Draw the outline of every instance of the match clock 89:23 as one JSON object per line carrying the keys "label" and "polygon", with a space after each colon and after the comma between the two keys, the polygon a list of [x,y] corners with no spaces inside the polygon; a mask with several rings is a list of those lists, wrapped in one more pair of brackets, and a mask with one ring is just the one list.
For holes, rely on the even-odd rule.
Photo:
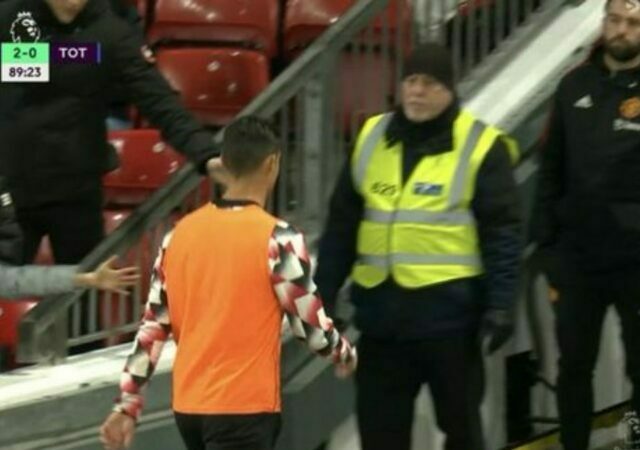
{"label": "match clock 89:23", "polygon": [[1,82],[49,82],[49,61],[50,55],[48,43],[2,43],[0,50],[1,54]]}

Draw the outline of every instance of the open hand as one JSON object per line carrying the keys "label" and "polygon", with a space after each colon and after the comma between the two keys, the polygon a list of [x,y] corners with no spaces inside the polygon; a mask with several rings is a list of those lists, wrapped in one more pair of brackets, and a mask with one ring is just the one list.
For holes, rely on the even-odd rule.
{"label": "open hand", "polygon": [[139,269],[136,267],[128,267],[120,269],[114,268],[114,264],[118,256],[113,256],[98,267],[95,271],[83,275],[81,279],[81,284],[98,289],[114,292],[126,295],[129,295],[125,288],[134,285],[140,278]]}
{"label": "open hand", "polygon": [[100,429],[100,439],[105,449],[106,450],[120,450],[129,448],[131,445],[135,431],[135,420],[131,417],[122,413],[116,412],[112,412],[107,418]]}

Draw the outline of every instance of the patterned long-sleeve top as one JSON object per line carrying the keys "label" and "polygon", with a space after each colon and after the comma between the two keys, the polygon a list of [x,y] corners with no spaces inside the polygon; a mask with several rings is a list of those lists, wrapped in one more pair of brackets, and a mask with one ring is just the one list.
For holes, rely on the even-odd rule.
{"label": "patterned long-sleeve top", "polygon": [[[322,356],[331,358],[334,363],[349,364],[355,356],[355,350],[346,338],[336,330],[331,319],[325,315],[323,305],[312,277],[310,259],[303,234],[287,223],[280,221],[276,225],[270,238],[268,254],[272,285],[294,336],[306,343],[311,350]],[[171,239],[171,232],[164,239],[155,262],[152,275],[151,286],[143,317],[131,351],[128,357],[120,382],[121,396],[116,401],[114,410],[138,419],[143,407],[143,392],[149,381],[160,357],[163,346],[171,334],[171,326],[168,308],[170,300],[167,295],[163,270],[163,260]],[[305,297],[303,309],[296,300]]]}

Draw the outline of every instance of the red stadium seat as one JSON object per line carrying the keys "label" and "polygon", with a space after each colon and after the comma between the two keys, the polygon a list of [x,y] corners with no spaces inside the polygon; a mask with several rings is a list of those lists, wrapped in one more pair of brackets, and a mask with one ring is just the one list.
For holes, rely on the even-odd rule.
{"label": "red stadium seat", "polygon": [[393,106],[390,101],[396,87],[395,68],[393,61],[389,62],[380,54],[363,54],[343,52],[340,59],[339,72],[339,86],[335,96],[336,110],[340,112],[337,126],[348,135],[354,136],[367,117],[387,111]]}
{"label": "red stadium seat", "polygon": [[149,42],[156,43],[160,41],[212,42],[242,44],[262,50],[269,56],[274,56],[277,51],[276,41],[278,17],[278,0],[157,0],[154,9],[154,19],[148,34]]}
{"label": "red stadium seat", "polygon": [[0,372],[16,368],[17,366],[15,360],[18,341],[18,325],[22,316],[37,303],[38,300],[31,298],[17,300],[11,299],[0,299]]}
{"label": "red stadium seat", "polygon": [[120,167],[106,175],[103,179],[103,183],[105,190],[105,198],[108,205],[122,205],[127,206],[139,204],[146,200],[153,191],[165,184],[172,174],[178,170],[185,161],[184,157],[176,152],[167,144],[162,141],[159,131],[154,129],[136,129],[130,130],[113,131],[109,133],[109,141],[115,146],[120,159]]}
{"label": "red stadium seat", "polygon": [[269,84],[268,60],[261,54],[254,51],[223,48],[191,48],[189,49],[162,49],[156,54],[158,67],[175,90],[179,91],[184,105],[195,114],[201,122],[216,126],[222,126],[227,124],[258,94]]}
{"label": "red stadium seat", "polygon": [[[296,51],[307,46],[324,32],[328,27],[335,23],[357,0],[288,0],[285,17],[284,32],[284,45],[285,51],[290,58]],[[412,13],[409,1],[401,0],[392,0],[385,13],[376,19],[374,25],[374,42],[379,44],[383,34],[383,24],[387,26],[390,32],[390,39],[394,39],[395,33],[398,29],[399,21],[398,15],[400,12],[401,26],[406,38],[410,38],[411,22]]]}
{"label": "red stadium seat", "polygon": [[103,211],[104,229],[107,235],[111,233],[118,227],[131,215],[132,211],[131,209],[115,209],[113,210],[109,209]]}

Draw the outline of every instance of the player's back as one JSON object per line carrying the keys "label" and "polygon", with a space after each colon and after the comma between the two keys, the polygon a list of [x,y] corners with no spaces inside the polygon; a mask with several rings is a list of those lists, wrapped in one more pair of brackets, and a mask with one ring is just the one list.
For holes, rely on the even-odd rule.
{"label": "player's back", "polygon": [[279,377],[281,310],[272,287],[269,266],[269,241],[277,221],[257,205],[221,207],[210,204],[198,210],[179,223],[174,231],[165,256],[163,271],[173,332],[179,346],[174,367],[174,410],[187,413],[220,414],[274,412],[280,410]]}

